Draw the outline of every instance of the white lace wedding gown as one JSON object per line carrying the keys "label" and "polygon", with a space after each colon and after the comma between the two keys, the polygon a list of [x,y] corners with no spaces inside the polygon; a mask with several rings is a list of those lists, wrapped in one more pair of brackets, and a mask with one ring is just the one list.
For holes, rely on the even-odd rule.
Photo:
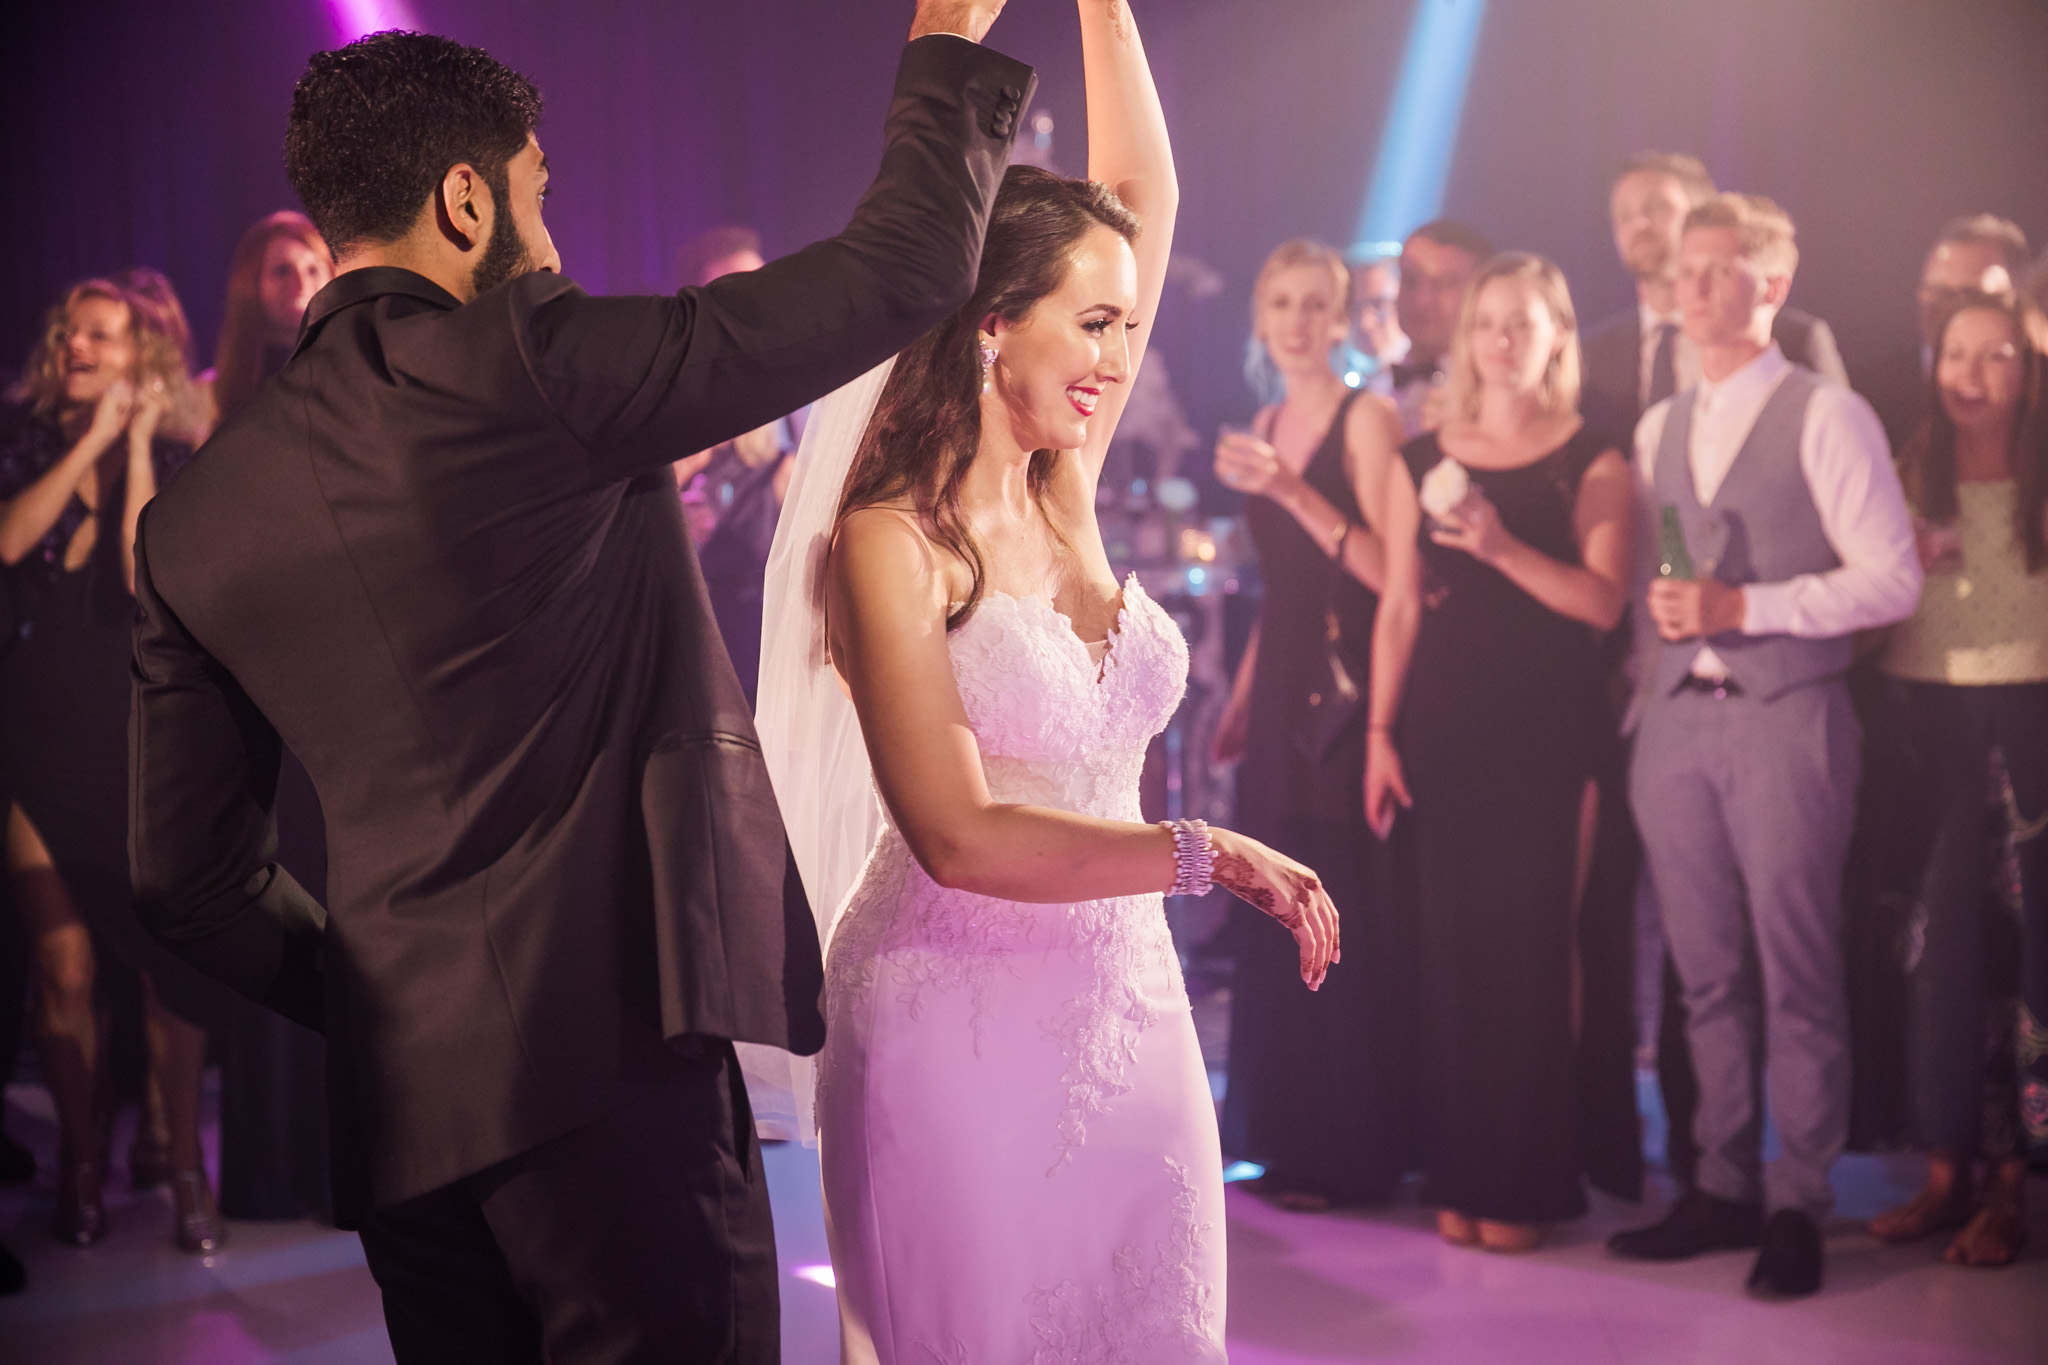
{"label": "white lace wedding gown", "polygon": [[[1028,1365],[1222,1361],[1225,1287],[1224,1219],[1218,1129],[1184,986],[1158,894],[1067,904],[1021,904],[940,888],[921,870],[896,829],[886,826],[834,931],[827,957],[827,1044],[820,1059],[817,1110],[828,1228],[841,1308],[843,1360],[898,1365]],[[1172,621],[1132,578],[1102,665],[1046,600],[990,593],[949,641],[953,668],[994,798],[1138,821],[1140,774],[1148,741],[1166,725],[1186,686],[1187,646]]]}

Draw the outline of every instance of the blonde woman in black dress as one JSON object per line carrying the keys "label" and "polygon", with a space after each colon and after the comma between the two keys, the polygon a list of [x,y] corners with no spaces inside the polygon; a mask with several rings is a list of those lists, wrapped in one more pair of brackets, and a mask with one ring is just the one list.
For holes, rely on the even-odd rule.
{"label": "blonde woman in black dress", "polygon": [[1593,728],[1598,697],[1597,633],[1612,629],[1623,612],[1634,514],[1632,476],[1620,453],[1587,432],[1577,412],[1579,366],[1574,315],[1563,275],[1547,260],[1511,252],[1484,264],[1468,290],[1453,343],[1447,422],[1404,447],[1387,480],[1387,579],[1375,628],[1365,790],[1368,818],[1384,837],[1398,817],[1412,826],[1420,933],[1425,1202],[1438,1206],[1439,1232],[1449,1241],[1511,1252],[1540,1245],[1548,1225],[1584,1212],[1574,1087],[1577,1001],[1574,915],[1591,839]]}
{"label": "blonde woman in black dress", "polygon": [[1244,917],[1237,923],[1228,1082],[1222,1119],[1225,1151],[1267,1167],[1255,1190],[1298,1211],[1381,1201],[1409,1166],[1412,1095],[1406,921],[1393,896],[1390,858],[1365,827],[1359,793],[1364,761],[1365,690],[1374,611],[1383,577],[1382,498],[1401,433],[1388,401],[1347,388],[1331,360],[1347,329],[1350,276],[1340,256],[1327,245],[1296,239],[1274,249],[1252,291],[1254,343],[1283,388],[1281,400],[1259,411],[1252,433],[1227,433],[1216,450],[1219,479],[1250,497],[1245,513],[1265,581],[1260,619],[1219,729],[1217,757],[1239,759],[1237,821],[1262,840],[1317,868],[1354,946],[1353,958],[1314,995],[1300,990],[1292,953]]}

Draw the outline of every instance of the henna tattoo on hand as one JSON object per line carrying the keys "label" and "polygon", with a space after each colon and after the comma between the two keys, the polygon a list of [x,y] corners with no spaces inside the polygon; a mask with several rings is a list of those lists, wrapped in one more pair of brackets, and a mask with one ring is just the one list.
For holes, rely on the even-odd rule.
{"label": "henna tattoo on hand", "polygon": [[1303,918],[1301,906],[1297,904],[1283,906],[1271,887],[1259,880],[1250,862],[1240,854],[1218,851],[1215,856],[1211,881],[1224,887],[1248,903],[1292,930],[1300,926]]}

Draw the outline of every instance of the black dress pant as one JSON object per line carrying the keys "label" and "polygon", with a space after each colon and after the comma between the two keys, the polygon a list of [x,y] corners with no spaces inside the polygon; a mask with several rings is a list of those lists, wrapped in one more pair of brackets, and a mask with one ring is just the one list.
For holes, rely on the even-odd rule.
{"label": "black dress pant", "polygon": [[778,1285],[768,1191],[732,1046],[719,1042],[701,1060],[679,1064],[672,1078],[640,1086],[603,1119],[427,1195],[376,1211],[359,1229],[369,1266],[382,1292],[388,1329],[398,1365],[510,1365],[514,1362],[591,1365],[644,1361],[773,1365],[780,1358]]}

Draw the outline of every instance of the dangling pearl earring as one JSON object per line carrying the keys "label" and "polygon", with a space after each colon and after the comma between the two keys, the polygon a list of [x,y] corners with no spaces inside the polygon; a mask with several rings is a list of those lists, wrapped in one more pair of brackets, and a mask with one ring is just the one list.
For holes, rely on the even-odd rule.
{"label": "dangling pearl earring", "polygon": [[982,342],[979,347],[979,357],[983,372],[982,393],[987,396],[992,390],[992,368],[998,357],[998,353],[992,342]]}

